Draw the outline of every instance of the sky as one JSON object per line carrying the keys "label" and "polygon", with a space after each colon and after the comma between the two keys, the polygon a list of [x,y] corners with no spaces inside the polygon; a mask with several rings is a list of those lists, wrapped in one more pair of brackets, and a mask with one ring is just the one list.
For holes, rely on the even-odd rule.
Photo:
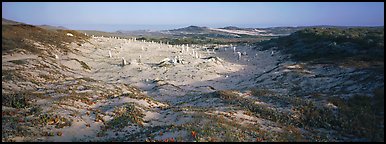
{"label": "sky", "polygon": [[178,28],[194,25],[198,26],[217,27],[233,26],[244,27],[254,27],[299,26],[327,25],[344,26],[384,26],[384,2],[322,2],[318,3],[314,2],[110,2],[36,2],[2,2],[2,18],[8,19],[35,25],[46,25],[62,26],[73,29],[113,31],[120,30],[154,29],[154,30]]}

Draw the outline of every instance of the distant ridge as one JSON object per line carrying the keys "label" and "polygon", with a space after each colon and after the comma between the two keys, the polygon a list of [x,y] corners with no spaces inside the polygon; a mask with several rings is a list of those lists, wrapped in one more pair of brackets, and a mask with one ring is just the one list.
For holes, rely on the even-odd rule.
{"label": "distant ridge", "polygon": [[58,26],[44,25],[39,25],[37,26],[45,29],[54,30],[70,30],[67,28],[62,26]]}
{"label": "distant ridge", "polygon": [[[33,26],[39,27],[44,29],[53,30],[70,30],[67,28],[62,26],[58,26],[44,25],[31,25]],[[28,24],[24,23],[11,20],[3,18],[2,19],[2,25],[29,25],[31,24]]]}
{"label": "distant ridge", "polygon": [[3,18],[2,19],[2,25],[12,25],[25,24],[23,23],[14,21]]}
{"label": "distant ridge", "polygon": [[189,32],[202,32],[209,31],[208,27],[191,26],[188,26],[188,27],[176,29],[170,30],[170,31],[174,32],[178,31]]}

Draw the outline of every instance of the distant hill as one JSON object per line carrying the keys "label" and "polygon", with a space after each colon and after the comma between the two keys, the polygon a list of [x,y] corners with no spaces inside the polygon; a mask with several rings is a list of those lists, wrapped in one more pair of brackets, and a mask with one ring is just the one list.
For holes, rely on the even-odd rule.
{"label": "distant hill", "polygon": [[194,32],[192,33],[199,32],[206,32],[210,30],[206,27],[192,26],[188,26],[188,27],[176,29],[170,30],[172,32]]}
{"label": "distant hill", "polygon": [[70,30],[67,28],[62,26],[58,26],[44,25],[39,25],[37,26],[45,29],[54,30]]}
{"label": "distant hill", "polygon": [[218,28],[218,30],[229,30],[229,32],[234,32],[238,33],[237,31],[250,35],[269,36],[286,36],[299,30],[301,30],[306,28],[308,27],[278,27],[260,28],[241,28],[233,26],[226,26],[228,27]]}
{"label": "distant hill", "polygon": [[181,33],[198,34],[211,34],[228,35],[234,37],[239,37],[243,35],[256,36],[285,36],[290,34],[294,32],[306,28],[304,27],[283,27],[263,28],[241,28],[234,26],[229,26],[221,28],[214,28],[202,27],[194,26],[190,26],[188,27],[170,30],[168,31],[172,33],[177,33],[177,32]]}
{"label": "distant hill", "polygon": [[243,30],[245,29],[233,26],[228,26],[220,29],[234,30]]}
{"label": "distant hill", "polygon": [[189,36],[187,37],[196,36],[201,37],[224,38],[232,38],[251,37],[249,38],[256,37],[270,37],[285,36],[289,35],[294,32],[306,28],[304,27],[285,27],[263,28],[241,28],[233,26],[229,26],[221,28],[214,28],[194,26],[185,27],[176,29],[156,31],[143,30],[129,31],[121,30],[114,33],[122,35],[143,36],[166,37],[184,37]]}

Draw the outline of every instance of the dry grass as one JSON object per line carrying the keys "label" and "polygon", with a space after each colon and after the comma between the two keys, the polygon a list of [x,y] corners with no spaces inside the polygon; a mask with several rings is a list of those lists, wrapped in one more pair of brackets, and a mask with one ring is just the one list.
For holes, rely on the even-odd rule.
{"label": "dry grass", "polygon": [[[37,54],[41,54],[42,50],[31,44],[26,39],[41,43],[43,45],[48,49],[52,50],[55,49],[61,52],[67,52],[72,51],[64,45],[62,44],[67,43],[76,42],[78,43],[86,40],[88,37],[76,31],[70,30],[48,30],[38,27],[30,25],[24,24],[18,25],[2,25],[2,53],[10,53],[22,50],[32,53]],[[67,36],[66,33],[70,33],[74,35],[73,37]],[[54,48],[50,47],[54,45]]]}
{"label": "dry grass", "polygon": [[237,106],[251,112],[251,113],[257,117],[262,118],[276,122],[291,124],[294,123],[294,122],[288,114],[270,108],[266,106],[263,106],[255,104],[253,100],[249,99],[245,99],[237,96],[237,94],[233,91],[225,90],[221,90],[223,91],[218,91],[213,94],[216,97],[218,97],[224,100],[225,100],[226,103]]}
{"label": "dry grass", "polygon": [[287,113],[272,109],[263,106],[255,105],[251,99],[245,99],[237,96],[234,91],[219,91],[214,93],[214,96],[219,97],[229,104],[235,105],[246,109],[251,112],[252,115],[269,120],[280,123],[286,128],[284,133],[272,134],[274,140],[285,141],[316,141],[326,139],[324,138],[320,139],[316,138],[304,138],[299,131],[298,128],[312,129],[319,128],[324,128],[330,130],[335,130],[345,134],[353,135],[356,137],[366,138],[372,141],[383,141],[383,131],[382,126],[384,107],[384,98],[383,89],[380,88],[374,91],[376,96],[372,97],[362,96],[355,96],[347,100],[339,98],[329,98],[328,101],[338,107],[338,111],[336,112],[329,108],[323,107],[312,101],[303,100],[297,97],[286,97],[273,95],[268,91],[257,89],[252,90],[252,94],[265,99],[267,101],[271,100],[278,101],[284,101],[300,116],[296,117],[292,117]]}
{"label": "dry grass", "polygon": [[267,89],[259,88],[252,88],[251,91],[254,96],[265,96],[272,95],[275,93],[272,91]]}
{"label": "dry grass", "polygon": [[39,115],[38,119],[35,121],[33,122],[37,125],[44,125],[42,126],[49,125],[55,125],[55,128],[63,128],[67,126],[68,127],[72,125],[72,120],[66,118],[58,115],[48,114],[41,114],[43,115]]}
{"label": "dry grass", "polygon": [[138,109],[135,104],[136,103],[127,103],[120,107],[117,107],[114,111],[115,115],[116,115],[112,120],[107,122],[106,124],[106,128],[108,129],[112,129],[123,128],[128,125],[128,122],[135,123],[141,126],[143,125],[143,119],[141,119],[145,116],[142,112],[142,110]]}
{"label": "dry grass", "polygon": [[28,64],[27,60],[11,60],[13,61],[9,61],[11,62],[18,65]]}
{"label": "dry grass", "polygon": [[372,97],[364,96],[358,96],[358,95],[346,100],[340,98],[328,99],[328,101],[339,107],[339,114],[336,121],[336,126],[341,128],[343,132],[351,134],[360,137],[365,137],[373,141],[383,141],[384,129],[379,126],[383,125],[384,117],[382,113],[381,116],[378,112],[383,113],[384,103],[384,97],[376,96]]}
{"label": "dry grass", "polygon": [[42,97],[42,94],[38,93],[34,93],[30,91],[23,91],[19,92],[7,93],[2,93],[2,104],[3,106],[7,106],[15,108],[25,108],[30,106],[31,105],[30,101],[33,99],[40,98]]}
{"label": "dry grass", "polygon": [[84,62],[80,60],[73,58],[70,60],[74,60],[80,63],[84,69],[92,70],[91,69],[85,62]]}

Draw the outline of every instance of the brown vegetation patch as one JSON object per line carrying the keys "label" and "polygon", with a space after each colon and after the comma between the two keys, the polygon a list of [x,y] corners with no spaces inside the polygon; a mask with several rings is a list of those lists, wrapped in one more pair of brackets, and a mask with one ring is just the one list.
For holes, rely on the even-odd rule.
{"label": "brown vegetation patch", "polygon": [[[35,54],[41,54],[43,51],[27,41],[27,40],[31,40],[39,43],[43,45],[48,49],[55,49],[61,52],[68,52],[71,50],[66,46],[62,44],[74,42],[78,43],[83,42],[89,37],[76,31],[72,30],[48,30],[38,27],[31,25],[23,24],[18,25],[2,25],[2,50],[3,54],[6,53],[14,52],[22,50]],[[72,37],[65,35],[70,32],[73,36]],[[51,47],[54,46],[54,48]]]}

